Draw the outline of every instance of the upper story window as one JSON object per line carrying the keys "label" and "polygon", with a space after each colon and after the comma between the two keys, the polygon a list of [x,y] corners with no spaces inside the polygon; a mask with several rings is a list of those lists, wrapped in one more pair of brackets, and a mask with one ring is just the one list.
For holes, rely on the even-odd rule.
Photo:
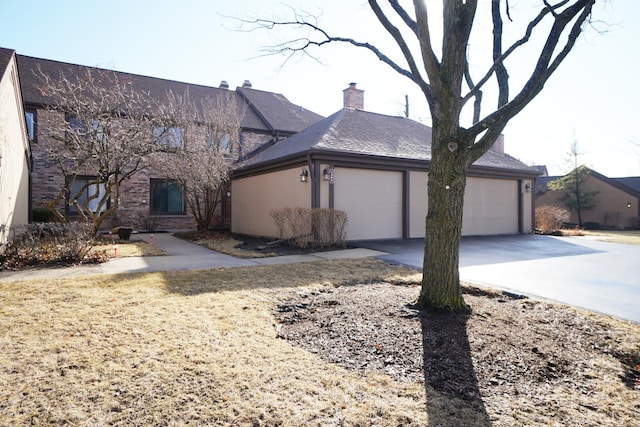
{"label": "upper story window", "polygon": [[219,141],[218,141],[216,137],[216,133],[212,131],[207,131],[207,144],[210,149],[217,149],[218,152],[225,155],[230,155],[231,153],[230,134],[223,134]]}
{"label": "upper story window", "polygon": [[25,109],[25,117],[28,137],[29,141],[34,143],[37,142],[36,136],[37,138],[36,115],[36,110],[30,109]]}
{"label": "upper story window", "polygon": [[183,148],[184,140],[184,130],[180,128],[174,127],[153,126],[152,132],[155,139],[162,145],[169,148]]}
{"label": "upper story window", "polygon": [[84,121],[77,118],[73,116],[67,116],[66,119],[69,129],[79,136],[86,137],[88,138],[93,137],[101,141],[104,137],[104,130],[102,125],[99,120],[93,119],[89,121]]}

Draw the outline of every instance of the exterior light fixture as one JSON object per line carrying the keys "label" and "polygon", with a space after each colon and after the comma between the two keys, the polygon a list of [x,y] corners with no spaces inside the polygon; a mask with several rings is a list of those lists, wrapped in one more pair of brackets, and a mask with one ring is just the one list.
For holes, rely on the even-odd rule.
{"label": "exterior light fixture", "polygon": [[323,177],[325,181],[330,181],[331,179],[331,172],[330,168],[326,167],[323,171]]}
{"label": "exterior light fixture", "polygon": [[305,169],[303,168],[300,174],[300,181],[303,182],[307,182],[308,178],[308,174],[309,176],[307,169]]}
{"label": "exterior light fixture", "polygon": [[525,187],[524,187],[526,192],[530,192],[531,190],[531,185],[528,181],[525,185]]}
{"label": "exterior light fixture", "polygon": [[631,208],[631,205],[632,207],[630,200],[627,204],[627,208]]}

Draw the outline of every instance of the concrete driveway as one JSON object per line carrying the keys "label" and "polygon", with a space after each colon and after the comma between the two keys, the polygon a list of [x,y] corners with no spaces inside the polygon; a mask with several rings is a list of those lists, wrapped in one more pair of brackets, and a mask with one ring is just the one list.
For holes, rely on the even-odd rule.
{"label": "concrete driveway", "polygon": [[[460,253],[460,272],[461,280],[511,292],[549,299],[635,321],[640,323],[640,246],[626,245],[598,241],[588,237],[559,237],[532,235],[469,237],[463,238]],[[359,242],[355,245],[389,253],[379,258],[389,261],[418,268],[422,267],[423,239]]]}

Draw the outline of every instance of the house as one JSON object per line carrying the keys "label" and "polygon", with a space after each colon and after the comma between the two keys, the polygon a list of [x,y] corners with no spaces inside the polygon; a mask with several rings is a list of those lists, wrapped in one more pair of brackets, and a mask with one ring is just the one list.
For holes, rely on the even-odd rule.
{"label": "house", "polygon": [[[127,82],[136,90],[150,94],[154,99],[161,100],[169,91],[179,95],[187,93],[192,100],[215,99],[228,96],[241,108],[242,114],[239,147],[234,147],[233,154],[237,157],[247,156],[263,144],[295,134],[323,117],[290,102],[283,95],[254,89],[248,80],[235,90],[230,90],[227,81],[222,81],[219,87],[209,87],[102,69],[113,74],[122,82]],[[34,161],[32,176],[32,203],[34,207],[44,207],[62,187],[63,179],[56,164],[48,161],[39,139],[47,137],[38,130],[38,123],[43,122],[47,114],[54,114],[47,108],[53,101],[42,95],[40,88],[42,84],[42,74],[58,80],[62,74],[69,76],[83,76],[86,71],[99,69],[33,57],[17,55],[25,112],[33,127],[31,143]],[[196,227],[194,219],[186,209],[181,190],[175,186],[171,187],[163,172],[152,167],[142,170],[124,183],[121,194],[120,207],[113,225],[129,224],[137,228],[147,228],[151,226],[167,229],[187,229]],[[222,208],[216,225],[228,225],[230,201],[228,197],[222,201]],[[72,219],[74,211],[61,203],[57,206]]]}
{"label": "house", "polygon": [[[589,168],[589,173],[584,183],[585,190],[596,192],[595,198],[596,206],[590,210],[581,211],[581,215],[583,224],[588,223],[592,227],[612,228],[616,229],[633,228],[638,228],[638,218],[640,218],[640,177],[618,178],[609,178]],[[563,206],[561,198],[566,192],[562,190],[549,190],[548,183],[557,180],[561,176],[547,176],[538,179],[536,190],[536,206],[543,206],[549,205],[556,206]],[[571,212],[570,223],[578,224],[577,212]]]}
{"label": "house", "polygon": [[[425,219],[427,208],[427,185],[430,155],[431,128],[407,118],[388,116],[364,111],[364,92],[353,83],[344,91],[344,108],[334,114],[283,140],[274,141],[240,164],[234,171],[232,181],[232,232],[277,237],[278,232],[269,215],[270,210],[286,207],[332,208],[346,211],[348,217],[347,236],[348,240],[423,237],[425,233]],[[464,210],[463,235],[485,235],[531,233],[533,229],[533,188],[539,172],[504,153],[504,142],[501,137],[492,149],[469,168]]]}
{"label": "house", "polygon": [[25,119],[16,56],[13,50],[0,48],[0,244],[7,240],[11,227],[29,223],[29,172],[31,164],[31,157],[27,131],[32,129]]}
{"label": "house", "polygon": [[[269,214],[272,209],[287,207],[327,207],[346,211],[349,218],[347,238],[351,240],[424,236],[431,131],[429,127],[409,119],[364,111],[364,92],[353,83],[344,92],[344,108],[329,117],[325,118],[290,102],[283,95],[254,89],[248,80],[232,91],[224,80],[217,88],[113,71],[109,71],[134,88],[161,99],[169,91],[178,94],[188,93],[193,100],[231,95],[243,109],[239,146],[235,147],[234,158],[239,160],[233,173],[231,186],[215,225],[229,225],[234,232],[265,236],[278,236]],[[501,136],[492,149],[469,168],[463,226],[463,235],[515,234],[532,232],[534,204],[532,190],[539,172],[504,153],[504,141]],[[42,95],[40,72],[57,79],[62,74],[77,75],[94,68],[20,55],[16,55],[27,120],[31,124],[32,170],[32,206],[43,207],[61,187],[62,178],[55,165],[48,163],[40,139],[46,137],[38,129],[38,123],[51,112],[47,107],[53,102]],[[170,186],[162,171],[150,167],[138,173],[123,184],[117,220],[143,229],[149,224],[166,229],[195,228],[195,221],[180,202],[181,189]],[[175,199],[177,209],[159,209],[155,199]],[[72,216],[68,206],[58,206]]]}

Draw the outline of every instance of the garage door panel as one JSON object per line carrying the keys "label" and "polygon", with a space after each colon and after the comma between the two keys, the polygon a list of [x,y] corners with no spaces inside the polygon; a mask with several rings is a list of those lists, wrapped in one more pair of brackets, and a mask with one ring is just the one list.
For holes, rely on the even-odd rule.
{"label": "garage door panel", "polygon": [[334,203],[335,208],[346,211],[348,216],[347,240],[388,238],[402,238],[402,189],[403,181],[401,172],[367,170],[348,168],[336,168],[335,174]]}

